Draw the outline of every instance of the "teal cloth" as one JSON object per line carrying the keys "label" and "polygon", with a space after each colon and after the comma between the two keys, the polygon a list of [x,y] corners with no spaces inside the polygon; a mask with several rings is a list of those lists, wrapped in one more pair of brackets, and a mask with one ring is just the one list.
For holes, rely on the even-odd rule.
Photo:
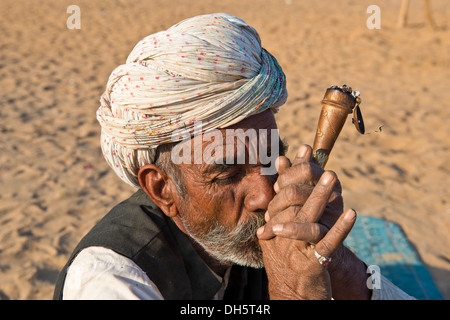
{"label": "teal cloth", "polygon": [[345,241],[345,245],[355,252],[358,257],[368,265],[375,265],[379,267],[382,275],[404,291],[419,300],[442,300],[443,297],[432,278],[430,273],[426,266],[421,260],[419,255],[413,246],[408,240],[400,226],[392,222],[380,218],[358,215],[357,221],[351,232]]}

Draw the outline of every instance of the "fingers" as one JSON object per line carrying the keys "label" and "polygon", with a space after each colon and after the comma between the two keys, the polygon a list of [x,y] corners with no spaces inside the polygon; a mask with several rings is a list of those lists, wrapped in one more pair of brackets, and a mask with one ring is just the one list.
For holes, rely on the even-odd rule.
{"label": "fingers", "polygon": [[295,220],[299,210],[301,210],[301,207],[292,206],[281,212],[273,218],[272,217],[269,221],[267,216],[268,210],[266,213],[266,217],[265,217],[267,224],[261,227],[257,231],[257,235],[259,239],[264,240],[268,240],[276,236],[273,229],[273,226],[296,221]]}
{"label": "fingers", "polygon": [[[268,222],[271,218],[275,216],[279,213],[291,206],[303,206],[312,192],[314,188],[313,186],[297,184],[287,186],[280,191],[271,201],[268,206],[267,217],[266,221]],[[330,208],[340,208],[342,204],[342,195],[338,193],[333,190],[332,194],[329,198],[329,204]]]}
{"label": "fingers", "polygon": [[284,162],[285,166],[286,167],[282,167],[281,164],[274,164],[277,166],[278,172],[279,173],[280,173],[285,169],[291,166],[291,165],[294,165],[298,164],[302,162],[308,162],[312,161],[312,148],[305,144],[298,148],[297,153],[294,160],[294,163],[292,164],[288,158],[284,156],[280,156],[279,159],[282,158]]}
{"label": "fingers", "polygon": [[[302,145],[298,151],[296,157],[291,165],[289,161],[286,157],[279,157],[280,163],[278,172],[279,176],[274,186],[275,193],[277,193],[283,188],[288,185],[295,184],[315,185],[320,178],[324,171],[325,170],[315,163],[312,156],[313,152],[311,147],[307,145]],[[336,187],[336,192],[343,192],[339,181]]]}
{"label": "fingers", "polygon": [[313,155],[312,148],[308,145],[302,145],[298,150],[296,157],[294,160],[293,165],[296,165],[303,162],[311,162],[312,160],[312,153]]}
{"label": "fingers", "polygon": [[[276,235],[272,229],[275,224],[290,222],[306,222],[313,223],[318,221],[326,207],[333,192],[333,187],[337,180],[335,174],[331,172],[326,172],[322,176],[317,185],[312,191],[305,201],[303,206],[293,205],[299,196],[296,192],[298,187],[293,187],[287,188],[275,196],[280,198],[280,204],[274,204],[280,206],[280,208],[284,205],[286,209],[276,214],[273,218],[266,215],[267,224],[258,230],[257,234],[259,239],[270,239]],[[295,190],[289,192],[285,190]]]}
{"label": "fingers", "polygon": [[301,240],[306,242],[315,243],[319,242],[324,236],[328,230],[325,226],[317,223],[307,223],[291,222],[280,224],[274,225],[272,229],[275,235],[296,240]]}
{"label": "fingers", "polygon": [[[280,175],[283,171],[291,166],[290,160],[286,157],[285,156],[281,156],[277,158],[275,162],[275,167],[276,165],[278,175]],[[274,190],[277,194],[279,192],[279,188],[277,182],[275,182],[274,186]]]}
{"label": "fingers", "polygon": [[[317,222],[320,218],[333,192],[333,189],[337,181],[336,175],[330,171],[326,171],[321,177],[318,183],[314,188],[304,204],[301,210],[302,218],[306,220],[306,222]],[[288,194],[286,197],[286,202],[292,202],[296,195],[288,192]]]}
{"label": "fingers", "polygon": [[279,156],[275,161],[275,165],[278,173],[280,173],[284,171],[285,169],[290,167],[291,165],[289,158],[288,158],[284,156]]}
{"label": "fingers", "polygon": [[[311,162],[301,162],[286,169],[281,173],[280,173],[274,186],[275,193],[278,193],[285,187],[292,184],[301,184],[310,185],[314,186],[318,181],[324,172],[324,170],[319,166]],[[342,188],[339,182],[336,186],[336,192],[342,193]]]}
{"label": "fingers", "polygon": [[[312,151],[311,147],[307,145],[302,145],[298,150],[293,165],[297,165],[304,162],[308,162],[312,161]],[[286,169],[292,166],[290,161],[287,157],[283,156],[280,156],[276,161],[277,170],[278,174],[280,174]],[[274,185],[274,189],[277,194],[280,188],[277,182]]]}
{"label": "fingers", "polygon": [[350,232],[353,227],[356,220],[356,213],[353,209],[349,209],[343,214],[339,218],[336,223],[316,245],[315,248],[318,253],[323,256],[327,257],[331,257],[335,253],[337,249],[343,242]]}

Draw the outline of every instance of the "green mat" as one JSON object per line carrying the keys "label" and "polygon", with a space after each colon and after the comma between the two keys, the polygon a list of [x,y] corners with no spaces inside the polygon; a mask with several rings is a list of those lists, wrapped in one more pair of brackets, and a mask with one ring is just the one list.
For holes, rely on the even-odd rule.
{"label": "green mat", "polygon": [[379,267],[381,274],[397,286],[410,295],[420,300],[442,300],[443,298],[431,276],[429,271],[412,245],[407,239],[399,225],[382,219],[373,217],[358,215],[357,221],[350,234],[345,241],[345,245],[355,252],[360,259],[364,261],[367,265],[375,265]]}

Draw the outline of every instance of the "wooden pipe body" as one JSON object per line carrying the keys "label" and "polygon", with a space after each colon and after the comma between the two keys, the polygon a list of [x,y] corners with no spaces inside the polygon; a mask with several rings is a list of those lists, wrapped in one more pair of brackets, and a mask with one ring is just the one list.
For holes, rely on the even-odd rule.
{"label": "wooden pipe body", "polygon": [[357,98],[352,93],[351,88],[344,86],[345,90],[334,86],[329,88],[328,88],[322,101],[322,108],[313,145],[313,156],[316,162],[323,168],[325,167],[332,149],[342,129],[349,114],[351,114],[357,102]]}

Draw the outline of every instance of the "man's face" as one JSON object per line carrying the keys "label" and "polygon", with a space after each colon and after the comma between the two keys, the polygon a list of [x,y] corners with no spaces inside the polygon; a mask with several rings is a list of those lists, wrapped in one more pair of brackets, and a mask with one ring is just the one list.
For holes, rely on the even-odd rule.
{"label": "man's face", "polygon": [[[253,267],[263,267],[262,255],[256,235],[256,230],[265,223],[264,216],[269,203],[274,196],[273,185],[276,180],[276,173],[272,171],[271,175],[261,173],[262,167],[275,166],[273,163],[263,165],[259,156],[261,152],[272,153],[270,158],[274,160],[279,153],[283,153],[278,135],[272,140],[276,126],[275,118],[270,110],[246,119],[237,124],[221,130],[223,152],[214,154],[215,162],[202,160],[201,164],[180,164],[186,192],[175,200],[179,213],[179,217],[188,234],[198,242],[212,256],[222,262],[230,262]],[[226,139],[227,129],[241,129],[245,132],[252,130],[257,131],[256,141],[245,141],[245,162],[239,164],[237,160],[241,155],[242,149],[237,148],[237,139]],[[206,139],[200,135],[187,142],[193,145],[199,142],[203,150],[214,141],[217,145],[216,137],[212,139]],[[258,149],[257,155],[252,162],[251,150],[252,146]],[[192,160],[194,156],[195,148],[192,148]],[[276,150],[272,145],[276,140]],[[264,131],[267,135],[259,134]]]}

